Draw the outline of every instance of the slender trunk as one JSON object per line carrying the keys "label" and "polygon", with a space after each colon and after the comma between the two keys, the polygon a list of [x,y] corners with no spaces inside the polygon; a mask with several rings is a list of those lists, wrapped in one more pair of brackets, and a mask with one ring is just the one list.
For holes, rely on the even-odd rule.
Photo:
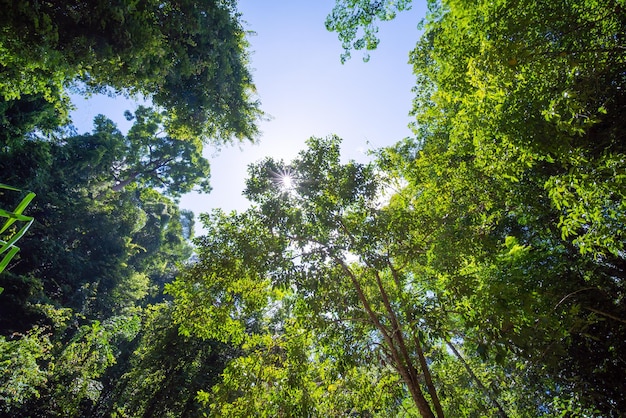
{"label": "slender trunk", "polygon": [[476,383],[484,394],[498,411],[498,416],[502,418],[508,418],[508,416],[502,407],[499,403],[491,393],[478,378],[473,371],[470,366],[465,360],[461,354],[451,342],[447,341],[446,342],[447,345],[461,362],[470,376]]}
{"label": "slender trunk", "polygon": [[[419,402],[423,402],[424,412],[420,407],[420,413],[424,416],[435,417],[430,406],[424,397],[420,388],[419,381],[416,368],[413,365],[412,359],[407,349],[402,328],[392,307],[387,293],[383,285],[378,271],[374,269],[374,274],[376,279],[377,285],[381,294],[384,306],[388,313],[394,330],[393,335],[397,342],[410,376],[410,382],[406,382],[409,388],[419,393]],[[440,418],[443,418],[443,413],[441,412]],[[425,412],[429,415],[424,415]]]}
{"label": "slender trunk", "polygon": [[[422,418],[433,418],[435,417],[429,405],[420,388],[415,371],[410,362],[405,362],[399,352],[394,341],[401,330],[396,328],[390,333],[380,321],[370,305],[356,277],[343,260],[339,258],[335,258],[336,261],[350,278],[360,300],[374,325],[382,334],[390,350],[392,359],[396,366],[396,368],[405,382]],[[386,292],[384,297],[386,298]]]}
{"label": "slender trunk", "polygon": [[[415,346],[420,364],[427,388],[432,400],[434,408],[438,418],[444,418],[443,410],[435,387],[432,378],[419,338],[413,332],[412,334],[413,342]],[[399,293],[400,293],[401,297],[402,306],[405,307],[407,306],[401,286],[397,271],[394,268],[388,259],[387,263]],[[405,315],[408,319],[409,315],[405,311]]]}
{"label": "slender trunk", "polygon": [[616,316],[603,311],[586,306],[584,306],[584,309],[588,310],[597,314],[601,315],[619,322],[624,323],[626,324],[626,320],[620,318]]}
{"label": "slender trunk", "polygon": [[433,401],[434,408],[436,413],[439,418],[444,418],[443,410],[435,387],[433,383],[432,379],[425,356],[418,337],[415,335],[413,335],[414,343],[416,347],[417,352],[420,363],[424,376],[429,393]]}

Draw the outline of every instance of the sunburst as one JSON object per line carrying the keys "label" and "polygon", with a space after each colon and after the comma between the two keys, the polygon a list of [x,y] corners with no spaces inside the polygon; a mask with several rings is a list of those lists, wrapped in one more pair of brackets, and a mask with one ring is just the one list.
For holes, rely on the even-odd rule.
{"label": "sunburst", "polygon": [[286,167],[275,173],[272,173],[276,184],[281,191],[288,193],[292,193],[296,189],[297,183],[296,174],[290,167]]}
{"label": "sunburst", "polygon": [[294,188],[295,184],[294,178],[289,174],[282,174],[280,178],[281,189],[286,190],[290,190]]}

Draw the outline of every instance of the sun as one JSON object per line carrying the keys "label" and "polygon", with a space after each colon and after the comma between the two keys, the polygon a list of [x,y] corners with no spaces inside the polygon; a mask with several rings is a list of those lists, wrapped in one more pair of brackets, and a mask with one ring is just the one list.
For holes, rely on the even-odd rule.
{"label": "sun", "polygon": [[293,176],[289,173],[282,173],[280,177],[279,181],[281,189],[285,190],[286,191],[292,190],[295,186],[295,182]]}
{"label": "sun", "polygon": [[290,168],[284,168],[273,174],[275,184],[276,184],[280,191],[290,193],[294,192],[297,186],[297,182],[295,172]]}

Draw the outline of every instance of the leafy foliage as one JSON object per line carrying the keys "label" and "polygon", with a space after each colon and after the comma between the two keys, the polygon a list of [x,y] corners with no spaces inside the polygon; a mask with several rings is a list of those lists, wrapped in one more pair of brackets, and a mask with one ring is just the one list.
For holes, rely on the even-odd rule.
{"label": "leafy foliage", "polygon": [[[351,55],[350,50],[371,50],[376,49],[380,41],[376,34],[378,30],[376,20],[387,21],[394,19],[397,13],[410,9],[411,0],[396,0],[388,1],[366,0],[337,0],[332,12],[328,16],[325,23],[328,30],[336,32],[342,44],[344,51],[340,57],[343,64]],[[369,61],[369,54],[364,55],[364,61]]]}
{"label": "leafy foliage", "polygon": [[[245,65],[245,43],[233,2],[121,3],[102,5],[44,2],[30,9],[20,3],[1,17],[0,58],[2,81],[0,170],[2,182],[39,195],[27,204],[35,221],[20,241],[22,250],[4,272],[0,322],[0,395],[3,414],[44,416],[584,416],[620,416],[626,407],[623,373],[626,330],[624,235],[624,103],[624,1],[430,1],[423,34],[410,56],[416,76],[414,137],[375,152],[373,163],[342,162],[338,137],[313,138],[291,163],[268,158],[250,166],[245,194],[254,204],[241,213],[216,210],[201,217],[208,233],[189,247],[193,214],[179,210],[175,199],[195,187],[208,192],[208,165],[202,156],[202,139],[250,136],[257,111]],[[168,112],[142,108],[126,116],[136,122],[125,136],[104,116],[96,118],[94,132],[81,135],[57,127],[64,119],[63,90],[78,79],[88,91],[111,88],[149,95]],[[377,45],[375,24],[410,6],[410,2],[338,1],[326,25],[339,33],[345,49],[371,49]],[[3,195],[2,207],[24,209],[21,196]]]}
{"label": "leafy foliage", "polygon": [[[0,248],[0,254],[7,252],[0,262],[0,273],[5,269],[8,264],[15,255],[19,251],[19,247],[15,246],[16,241],[20,239],[26,232],[34,220],[32,217],[29,217],[22,214],[24,210],[30,202],[36,195],[32,192],[27,194],[13,211],[9,211],[4,209],[0,209],[0,216],[8,218],[0,229],[0,234],[5,233],[16,221],[27,222],[18,231],[11,235],[8,241],[0,240],[1,247]],[[20,190],[4,184],[0,184],[1,189],[20,192]],[[4,289],[0,287],[0,294]]]}
{"label": "leafy foliage", "polygon": [[621,175],[624,151],[620,131],[623,108],[624,59],[621,50],[625,22],[618,3],[577,2],[556,4],[525,2],[452,2],[432,3],[424,34],[411,56],[418,82],[414,109],[417,141],[407,141],[381,153],[381,164],[408,184],[392,203],[416,209],[419,228],[428,230],[428,259],[421,263],[435,268],[442,288],[436,293],[455,321],[450,325],[469,353],[472,349],[486,362],[496,362],[540,380],[550,390],[534,390],[538,410],[557,403],[542,397],[558,394],[584,410],[596,408],[606,415],[623,409],[619,378],[609,370],[622,370],[621,361],[609,353],[621,350],[623,335],[623,219]]}
{"label": "leafy foliage", "polygon": [[202,416],[202,407],[196,400],[196,393],[204,387],[209,387],[215,383],[226,362],[231,359],[233,351],[230,347],[214,341],[204,341],[198,338],[181,336],[171,317],[171,306],[162,303],[148,307],[144,313],[142,329],[124,366],[106,376],[111,382],[108,393],[102,397],[100,403],[93,413],[99,416],[153,416],[158,417],[181,416]]}
{"label": "leafy foliage", "polygon": [[51,345],[49,337],[44,334],[44,330],[40,328],[33,328],[29,334],[20,339],[8,340],[4,336],[0,337],[0,369],[2,373],[0,388],[0,398],[3,404],[2,412],[9,412],[12,408],[20,406],[33,396],[40,397],[39,387],[47,382],[47,373],[40,365],[41,360],[49,358]]}
{"label": "leafy foliage", "polygon": [[[411,311],[411,304],[404,293],[410,279],[404,271],[392,225],[392,214],[377,208],[376,199],[379,188],[372,166],[354,163],[340,164],[339,138],[332,137],[327,139],[311,138],[308,149],[290,164],[268,159],[251,167],[246,195],[259,206],[242,214],[220,215],[216,220],[205,218],[210,235],[197,243],[201,245],[201,271],[193,269],[173,283],[169,290],[174,296],[182,329],[200,336],[228,339],[241,344],[244,331],[253,336],[262,322],[249,320],[251,310],[271,315],[272,305],[286,303],[276,300],[263,309],[273,291],[292,289],[298,302],[293,315],[325,342],[320,347],[334,347],[344,360],[350,355],[357,364],[367,365],[373,351],[395,368],[404,381],[405,388],[423,415],[433,414],[418,379],[425,378],[434,408],[440,408],[417,333],[419,329]],[[274,394],[285,404],[277,404],[278,411],[308,415],[308,394],[285,391]],[[286,369],[265,376],[271,381],[280,380],[283,372],[288,374],[293,360],[287,358]],[[355,342],[348,352],[340,348],[345,338],[354,338]],[[293,187],[285,189],[280,174],[292,176]],[[255,287],[264,285],[265,279],[271,287],[263,298]],[[296,412],[282,409],[290,402],[305,408]],[[245,414],[251,411],[234,408],[230,413]],[[359,258],[361,263],[352,263],[347,257]],[[264,343],[271,350],[271,340]],[[216,291],[216,284],[225,289]],[[225,261],[228,268],[220,268]]]}
{"label": "leafy foliage", "polygon": [[156,1],[138,2],[121,0],[114,2],[44,2],[33,5],[26,1],[14,2],[5,1],[0,5],[5,12],[0,20],[0,70],[2,74],[0,96],[6,100],[18,99],[24,95],[39,95],[60,110],[66,109],[65,87],[78,82],[83,83],[87,91],[106,91],[109,87],[118,92],[142,94],[167,111],[169,122],[177,137],[202,137],[220,142],[232,139],[255,138],[257,131],[256,122],[261,114],[258,102],[253,97],[254,89],[247,66],[245,33],[240,25],[234,2],[213,0],[165,2]]}
{"label": "leafy foliage", "polygon": [[[102,398],[111,392],[110,371],[126,365],[121,354],[140,331],[139,307],[149,300],[162,300],[161,291],[165,283],[172,280],[178,269],[177,265],[190,257],[191,249],[187,241],[191,235],[189,213],[181,214],[176,203],[152,187],[151,180],[162,177],[164,189],[175,195],[183,188],[191,189],[208,166],[200,161],[197,168],[190,167],[188,175],[181,173],[189,162],[183,158],[201,158],[201,145],[157,137],[158,115],[143,107],[136,112],[141,118],[128,136],[123,136],[111,121],[98,116],[93,134],[76,135],[68,131],[62,140],[22,139],[3,147],[0,160],[6,179],[22,187],[35,190],[42,197],[29,202],[35,219],[28,233],[21,238],[22,251],[3,274],[2,333],[3,362],[0,368],[2,375],[2,395],[6,403],[5,412],[18,415],[79,416],[95,413]],[[117,187],[115,173],[138,169],[155,155],[170,159],[154,170],[158,175],[146,170],[123,187]],[[4,195],[3,207],[16,207],[19,213],[28,202],[16,203],[19,195]],[[162,150],[156,150],[159,141],[166,142]],[[187,176],[185,180],[175,182],[175,176]],[[187,227],[186,237],[183,230],[183,217]],[[178,174],[172,174],[169,167],[175,167]]]}

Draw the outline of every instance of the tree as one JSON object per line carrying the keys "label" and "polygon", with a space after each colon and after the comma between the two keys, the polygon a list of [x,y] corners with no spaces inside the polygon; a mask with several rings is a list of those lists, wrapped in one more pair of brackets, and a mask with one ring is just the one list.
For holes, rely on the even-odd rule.
{"label": "tree", "polygon": [[[125,138],[113,122],[99,114],[94,121],[94,131],[90,134],[68,137],[67,144],[59,148],[59,159],[66,159],[68,175],[84,175],[83,180],[102,188],[118,192],[133,183],[141,188],[152,187],[176,198],[197,186],[199,191],[206,192],[210,191],[209,181],[210,171],[209,163],[202,155],[203,144],[200,140],[190,138],[183,140],[172,137],[163,125],[164,115],[146,107],[139,107],[134,115],[126,111],[126,117],[130,120],[136,120]],[[69,162],[80,160],[77,166]]]}
{"label": "tree", "polygon": [[335,330],[338,325],[349,332],[359,330],[354,356],[367,356],[374,350],[395,369],[422,416],[443,415],[425,354],[426,347],[420,337],[420,323],[412,304],[415,294],[406,291],[412,286],[412,276],[403,268],[406,254],[417,250],[402,245],[402,214],[389,212],[378,207],[376,201],[380,187],[372,167],[351,162],[344,165],[339,162],[339,140],[311,138],[308,143],[310,148],[289,165],[269,159],[251,167],[246,195],[259,206],[241,215],[232,214],[229,218],[217,212],[214,219],[206,218],[209,235],[202,240],[201,263],[167,288],[175,298],[177,312],[175,316],[183,331],[206,337],[228,339],[236,343],[244,341],[248,314],[263,307],[264,280],[276,288],[293,289],[307,308],[296,317],[315,328],[317,334],[332,340],[340,337]]}
{"label": "tree", "polygon": [[211,386],[218,380],[225,363],[238,353],[236,349],[216,341],[208,341],[195,337],[187,337],[179,334],[177,325],[171,319],[172,307],[167,303],[159,303],[144,310],[141,330],[132,345],[126,348],[125,359],[108,371],[103,377],[104,388],[98,403],[91,412],[95,416],[152,416],[157,417],[180,416],[203,416],[201,404],[196,398],[197,392],[202,389]]}
{"label": "tree", "polygon": [[[616,120],[623,111],[623,70],[626,64],[620,51],[625,21],[615,12],[618,3],[597,4],[581,1],[573,4],[541,5],[526,3],[512,6],[478,3],[472,8],[454,2],[441,6],[438,13],[412,55],[415,71],[421,84],[415,107],[418,123],[427,130],[437,117],[429,108],[447,112],[454,130],[450,138],[454,145],[468,147],[472,142],[479,163],[483,165],[486,172],[504,173],[518,180],[525,170],[535,167],[544,174],[542,178],[553,204],[564,212],[559,223],[565,236],[574,237],[581,250],[615,255],[624,241],[619,232],[623,209],[614,203],[621,194],[621,175],[614,179],[610,172],[621,173],[624,169],[620,162],[624,151],[618,132],[621,123]],[[590,191],[587,181],[607,186],[594,192]]]}
{"label": "tree", "polygon": [[[411,55],[417,80],[414,110],[416,138],[381,154],[382,169],[405,185],[391,203],[411,209],[415,230],[427,231],[421,238],[429,249],[427,259],[413,258],[417,266],[430,268],[441,279],[433,292],[454,322],[440,325],[462,342],[463,351],[510,368],[522,368],[541,382],[534,394],[539,409],[577,406],[584,410],[592,405],[608,415],[624,408],[618,375],[611,373],[624,367],[612,353],[621,350],[624,328],[624,210],[623,201],[624,143],[622,139],[624,107],[624,18],[622,2],[597,3],[583,0],[565,3],[454,1],[432,2],[423,26],[425,31]],[[343,16],[367,15],[360,20],[335,21],[343,36],[376,20],[375,8],[366,9],[361,3],[341,3]],[[569,406],[545,397],[559,392]]]}
{"label": "tree", "polygon": [[624,260],[621,252],[623,209],[620,205],[623,144],[618,133],[623,113],[623,57],[619,53],[624,25],[622,15],[614,15],[616,4],[598,4],[583,1],[565,4],[476,2],[471,5],[454,2],[434,4],[425,25],[426,31],[411,56],[418,82],[414,109],[417,140],[398,145],[387,157],[386,170],[396,170],[408,184],[398,201],[423,211],[422,225],[436,226],[430,263],[448,276],[445,288],[455,297],[448,301],[465,311],[462,328],[465,346],[474,338],[473,346],[487,361],[521,361],[527,371],[554,379],[554,385],[585,408],[592,404],[608,414],[624,399],[614,388],[620,379],[610,371],[622,368],[611,353],[621,347],[624,314],[623,295]]}
{"label": "tree", "polygon": [[[130,369],[134,339],[141,329],[140,308],[149,301],[162,302],[162,287],[177,274],[178,266],[191,256],[190,240],[193,227],[193,213],[180,211],[175,201],[153,188],[157,186],[174,195],[204,180],[200,141],[184,143],[158,134],[160,115],[141,107],[137,112],[137,120],[128,136],[122,135],[111,121],[98,116],[93,134],[76,135],[67,130],[65,138],[17,138],[1,147],[0,166],[6,179],[41,194],[41,198],[32,200],[32,194],[20,204],[20,194],[2,194],[3,206],[18,209],[6,214],[12,220],[23,220],[19,214],[28,202],[35,218],[29,231],[20,242],[22,250],[3,274],[2,281],[7,287],[2,296],[0,333],[0,392],[3,402],[2,412],[14,416],[83,416],[99,414],[100,408],[111,407],[111,395],[117,379]],[[116,175],[125,175],[141,169],[142,173],[116,191]],[[200,158],[199,167],[184,168],[190,162],[183,159]],[[145,167],[161,158],[157,165]],[[177,335],[173,327],[168,334]],[[188,398],[193,400],[195,389]],[[190,360],[192,369],[197,364]]]}
{"label": "tree", "polygon": [[410,404],[404,402],[406,394],[398,383],[398,376],[390,366],[384,367],[352,361],[348,355],[333,354],[321,348],[312,331],[301,328],[296,320],[286,318],[280,333],[270,332],[249,339],[243,347],[245,354],[231,361],[224,371],[222,379],[208,391],[200,391],[197,396],[209,408],[210,416],[246,417],[254,415],[263,416],[393,416],[414,411]]}
{"label": "tree", "polygon": [[41,95],[59,109],[66,108],[65,87],[82,81],[87,91],[105,91],[109,87],[118,92],[142,94],[167,111],[168,118],[177,137],[201,137],[223,143],[232,139],[255,138],[257,131],[255,124],[261,113],[253,96],[254,90],[247,64],[245,33],[241,27],[234,2],[230,1],[135,2],[123,0],[114,2],[43,2],[34,6],[26,2],[4,2],[0,5],[5,12],[0,20],[3,35],[0,39],[0,70],[2,74],[0,96],[6,100],[18,99],[23,95]]}
{"label": "tree", "polygon": [[[200,182],[206,189],[208,164],[201,154],[201,143],[177,140],[158,134],[160,115],[141,107],[137,112],[138,119],[126,137],[120,133],[112,122],[102,117],[96,118],[96,127],[92,134],[68,136],[61,142],[38,140],[24,141],[6,149],[0,156],[0,164],[9,181],[39,194],[41,198],[30,203],[35,221],[28,235],[24,237],[22,255],[8,273],[5,281],[8,294],[3,309],[7,310],[3,318],[10,327],[35,322],[29,301],[51,298],[63,305],[85,314],[112,313],[141,301],[151,293],[156,297],[156,291],[151,286],[160,286],[174,278],[176,264],[190,256],[190,249],[182,234],[181,214],[175,202],[150,187],[158,187],[176,197]],[[132,179],[134,183],[126,182],[122,188],[117,179]],[[28,328],[19,326],[16,331],[25,332]],[[10,201],[5,207],[18,206]]]}

